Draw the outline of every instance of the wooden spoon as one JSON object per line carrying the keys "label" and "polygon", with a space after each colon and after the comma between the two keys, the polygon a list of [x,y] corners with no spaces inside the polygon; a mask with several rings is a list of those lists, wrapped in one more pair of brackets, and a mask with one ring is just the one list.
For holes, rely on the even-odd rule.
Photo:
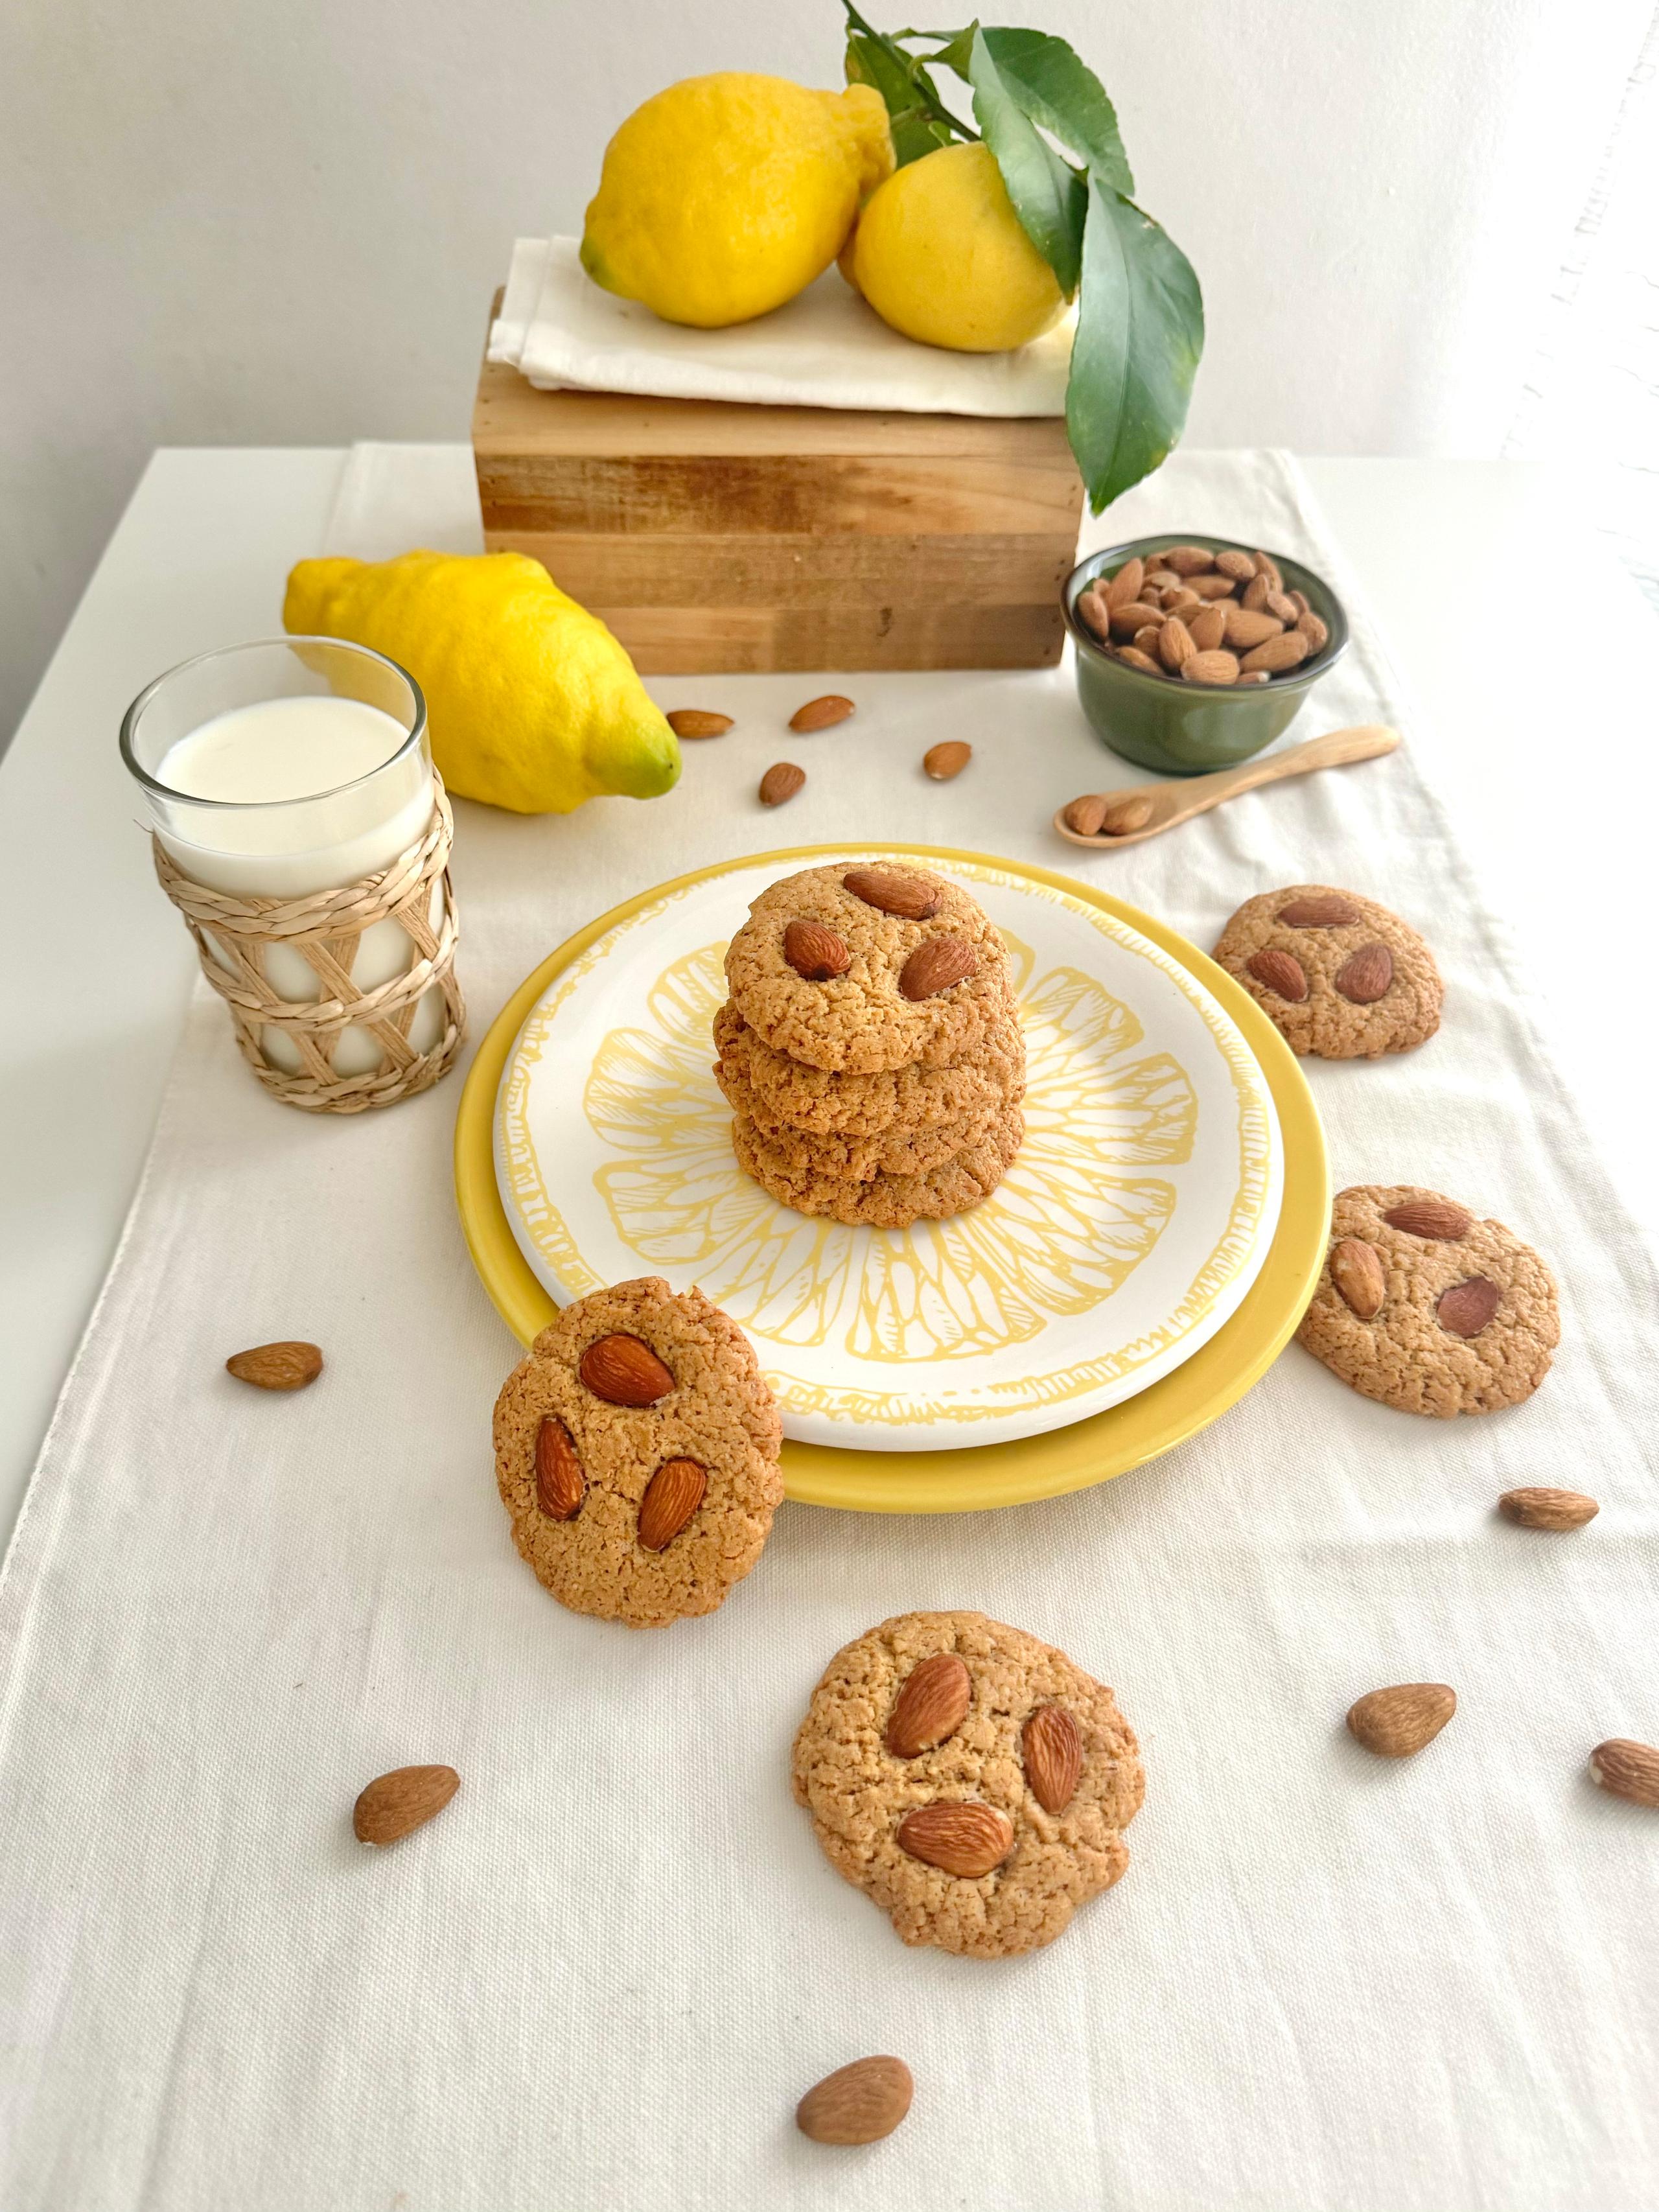
{"label": "wooden spoon", "polygon": [[1107,811],[1123,808],[1124,828],[1116,834],[1103,829],[1091,835],[1078,831],[1065,818],[1077,799],[1055,811],[1053,825],[1066,840],[1093,849],[1121,848],[1146,841],[1247,790],[1317,769],[1365,760],[1391,752],[1401,742],[1398,732],[1385,726],[1358,726],[1334,731],[1279,753],[1264,756],[1230,769],[1164,783],[1143,784],[1088,796],[1098,799]]}

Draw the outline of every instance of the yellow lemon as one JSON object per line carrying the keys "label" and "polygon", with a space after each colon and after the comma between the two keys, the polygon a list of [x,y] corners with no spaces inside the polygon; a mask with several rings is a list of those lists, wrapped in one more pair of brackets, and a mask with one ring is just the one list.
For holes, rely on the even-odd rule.
{"label": "yellow lemon", "polygon": [[453,793],[524,813],[568,812],[597,794],[653,797],[672,787],[681,770],[678,740],[646,692],[626,653],[604,624],[559,590],[541,564],[520,553],[458,556],[419,550],[377,564],[343,558],[304,560],[291,571],[283,611],[289,632],[342,638],[381,652],[412,673],[426,697],[434,760]]}
{"label": "yellow lemon", "polygon": [[933,345],[972,352],[1005,351],[1029,343],[1053,326],[1065,311],[1066,301],[1053,271],[1019,224],[993,154],[981,143],[943,147],[897,170],[868,199],[842,262],[843,270],[883,319],[908,337]]}
{"label": "yellow lemon", "polygon": [[837,94],[759,74],[721,72],[682,81],[649,99],[623,124],[606,149],[599,191],[587,210],[580,258],[591,278],[611,292],[641,302],[668,321],[718,328],[764,314],[793,297],[830,265],[848,237],[862,198],[893,170],[893,151],[884,103],[871,87],[854,86]]}

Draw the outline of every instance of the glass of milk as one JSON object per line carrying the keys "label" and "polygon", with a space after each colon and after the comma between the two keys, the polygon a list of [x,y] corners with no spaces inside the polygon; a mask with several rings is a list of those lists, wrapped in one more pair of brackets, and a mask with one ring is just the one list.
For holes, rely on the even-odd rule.
{"label": "glass of milk", "polygon": [[[155,679],[133,702],[121,724],[120,754],[143,792],[153,830],[182,874],[210,890],[282,899],[336,889],[385,869],[426,833],[434,804],[424,701],[416,681],[394,662],[367,648],[328,638],[284,638],[244,644],[198,656]],[[371,989],[407,969],[416,955],[410,937],[389,918],[362,933],[351,974],[360,989]],[[264,948],[264,972],[274,993],[297,1002],[320,996],[319,978],[296,950],[273,944]],[[332,1054],[337,1075],[366,1074],[381,1064],[381,1045],[367,1030],[346,1027]],[[435,987],[418,1006],[408,1041],[416,1051],[428,1051],[443,1034],[444,996]],[[263,1030],[264,1053],[273,1066],[297,1073],[302,1064],[289,1039],[270,1026]],[[431,921],[435,930],[443,913],[444,885],[434,883]]]}

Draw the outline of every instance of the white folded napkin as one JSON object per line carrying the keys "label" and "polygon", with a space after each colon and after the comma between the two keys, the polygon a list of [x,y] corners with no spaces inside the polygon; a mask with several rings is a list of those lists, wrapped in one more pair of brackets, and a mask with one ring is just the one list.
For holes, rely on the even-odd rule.
{"label": "white folded napkin", "polygon": [[1073,329],[1072,316],[1030,345],[1006,354],[959,354],[913,342],[886,325],[832,268],[793,301],[756,321],[711,331],[665,322],[643,306],[617,298],[593,283],[580,266],[576,239],[517,240],[501,313],[492,326],[488,358],[518,368],[532,385],[746,403],[1005,416],[1062,416]]}

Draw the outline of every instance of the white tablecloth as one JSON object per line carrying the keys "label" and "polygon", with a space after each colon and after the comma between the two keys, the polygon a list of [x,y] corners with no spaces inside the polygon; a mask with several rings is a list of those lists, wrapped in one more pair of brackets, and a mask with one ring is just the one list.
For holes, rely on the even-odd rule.
{"label": "white tablecloth", "polygon": [[[1422,773],[1433,741],[1398,701],[1360,610],[1355,649],[1298,727],[1399,718],[1413,744],[1394,759],[1268,791],[1116,857],[1060,848],[1046,824],[1056,801],[1119,775],[1079,721],[1069,673],[849,678],[858,718],[809,739],[783,732],[811,678],[662,680],[663,702],[725,707],[738,728],[689,753],[674,795],[532,822],[457,805],[463,976],[478,1028],[550,946],[623,895],[724,853],[884,832],[1070,865],[1208,942],[1240,898],[1294,878],[1352,884],[1423,925],[1447,972],[1446,1027],[1423,1051],[1377,1065],[1310,1065],[1339,1180],[1416,1180],[1461,1195],[1536,1241],[1562,1279],[1564,1340],[1555,1373],[1525,1408],[1443,1425],[1358,1400],[1293,1346],[1246,1401],[1194,1443],[1099,1490],[1012,1512],[924,1522],[784,1507],[760,1568],[711,1620],[640,1636],[562,1613],[515,1559],[489,1467],[489,1409],[516,1349],[474,1281],[452,1210],[447,1151],[459,1079],[381,1115],[318,1122],[264,1099],[237,1059],[218,1003],[196,1004],[131,1224],[57,1414],[0,1586],[0,2182],[6,2211],[493,2212],[524,2206],[951,2212],[1647,2212],[1659,2198],[1659,1820],[1592,1788],[1583,1755],[1607,1735],[1659,1738],[1651,1272],[1522,1008],[1504,950]],[[1044,1954],[995,1965],[908,1950],[823,1861],[787,1790],[788,1741],[822,1665],[843,1640],[893,1611],[973,1604],[1051,1638],[1115,1686],[1144,1741],[1149,1784],[1126,1879]],[[1181,456],[1094,528],[1208,527],[1291,551],[1345,582],[1293,470],[1278,457]],[[366,453],[340,550],[467,540],[464,453]],[[823,2071],[873,2049],[909,2059],[918,2098],[900,2134],[870,2152],[823,2151],[793,2133],[793,2100]],[[453,1760],[464,1788],[439,1822],[385,1856],[350,1841],[351,1799],[375,1771],[422,1759]],[[1451,1681],[1461,1709],[1431,1749],[1401,1766],[1370,1759],[1340,1728],[1357,1693],[1413,1678]],[[252,1395],[222,1374],[228,1350],[287,1334],[325,1345],[325,1378],[292,1400]],[[1496,1493],[1522,1480],[1588,1487],[1604,1510],[1580,1535],[1547,1539],[1494,1520]],[[811,780],[783,814],[755,805],[761,769],[798,757]],[[916,764],[946,734],[975,741],[969,771],[934,787]]]}

